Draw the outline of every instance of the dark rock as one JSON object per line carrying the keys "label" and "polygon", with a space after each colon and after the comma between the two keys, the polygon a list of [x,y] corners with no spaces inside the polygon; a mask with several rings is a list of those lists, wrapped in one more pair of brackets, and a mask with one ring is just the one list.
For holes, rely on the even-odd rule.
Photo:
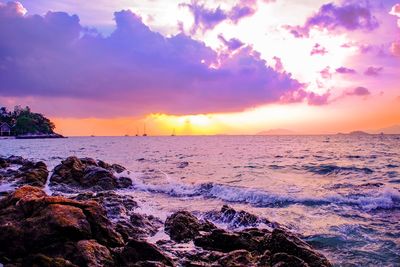
{"label": "dark rock", "polygon": [[117,178],[117,187],[120,188],[130,188],[128,187],[132,186],[132,180],[130,178],[126,177],[119,177],[121,178]]}
{"label": "dark rock", "polygon": [[[169,266],[174,266],[174,262],[154,245],[141,240],[137,240],[131,239],[126,245],[116,256],[119,266],[135,266],[131,263],[150,261],[157,262],[160,264],[163,264]],[[143,266],[158,266],[156,265],[140,265]]]}
{"label": "dark rock", "polygon": [[277,253],[273,255],[271,259],[271,265],[274,267],[308,267],[310,266],[301,259],[295,256],[286,254],[287,253]]}
{"label": "dark rock", "polygon": [[211,223],[207,221],[201,222],[194,216],[190,213],[186,211],[180,211],[173,214],[166,219],[165,226],[165,232],[169,235],[172,240],[179,242],[186,242],[192,240],[200,234],[200,231],[209,231],[217,227]]}
{"label": "dark rock", "polygon": [[[67,185],[77,188],[86,189],[90,189],[94,191],[111,190],[118,188],[126,188],[132,185],[130,178],[117,178],[114,176],[114,172],[120,172],[122,169],[125,170],[125,168],[116,164],[111,165],[100,160],[96,162],[94,159],[86,158],[68,157],[53,169],[53,174],[50,179],[50,185],[54,186],[58,184]],[[60,190],[64,190],[64,188],[60,186]]]}
{"label": "dark rock", "polygon": [[272,223],[268,220],[264,218],[257,217],[257,216],[242,210],[243,211],[237,211],[230,207],[224,204],[220,211],[213,211],[205,213],[205,218],[215,221],[227,224],[229,228],[234,229],[241,227],[256,227],[261,224],[266,224],[273,228],[277,227],[279,225],[276,223]]}
{"label": "dark rock", "polygon": [[246,267],[256,266],[254,257],[251,254],[251,253],[245,250],[237,250],[226,254],[226,255],[220,258],[217,262],[218,266],[224,267],[239,266],[248,266]]}
{"label": "dark rock", "polygon": [[28,162],[30,163],[26,163],[20,168],[19,169],[19,174],[15,177],[20,178],[18,184],[35,186],[42,187],[44,186],[47,180],[49,173],[48,169],[47,171],[47,166],[44,162],[40,162],[34,163]]}
{"label": "dark rock", "polygon": [[177,165],[177,168],[186,168],[189,164],[189,162],[185,161],[181,162],[180,161]]}
{"label": "dark rock", "polygon": [[[19,157],[12,156],[6,159],[0,157],[0,180],[5,182],[19,186],[24,185],[28,185],[42,187],[44,186],[47,180],[49,172],[48,172],[46,164],[43,162],[32,162]],[[23,165],[17,170],[7,168],[13,165]]]}
{"label": "dark rock", "polygon": [[312,249],[312,247],[293,234],[288,232],[281,229],[274,229],[268,241],[268,246],[270,250],[273,254],[280,253],[285,253],[299,258],[312,267],[315,266],[331,266],[328,260],[321,254]]}
{"label": "dark rock", "polygon": [[0,169],[2,168],[6,168],[10,166],[10,162],[3,158],[0,158]]}
{"label": "dark rock", "polygon": [[251,252],[254,251],[261,253],[266,250],[266,241],[269,236],[269,232],[266,230],[264,231],[260,229],[251,229],[239,232],[229,232],[222,229],[217,229],[210,232],[198,237],[194,241],[195,245],[203,248],[209,250],[215,250],[225,252],[230,252],[236,250],[240,250],[244,249]]}

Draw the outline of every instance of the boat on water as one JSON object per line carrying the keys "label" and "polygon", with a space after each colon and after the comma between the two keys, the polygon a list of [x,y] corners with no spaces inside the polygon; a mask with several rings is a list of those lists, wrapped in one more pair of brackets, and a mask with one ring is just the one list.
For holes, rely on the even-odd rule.
{"label": "boat on water", "polygon": [[146,124],[144,124],[144,129],[143,136],[146,137],[147,136],[146,129]]}
{"label": "boat on water", "polygon": [[172,133],[171,136],[176,136],[175,128],[174,128]]}

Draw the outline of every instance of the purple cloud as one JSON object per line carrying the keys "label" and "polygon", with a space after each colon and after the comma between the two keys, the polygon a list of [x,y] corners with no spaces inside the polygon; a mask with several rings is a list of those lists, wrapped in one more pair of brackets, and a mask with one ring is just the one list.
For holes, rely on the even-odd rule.
{"label": "purple cloud", "polygon": [[350,90],[346,90],[344,93],[344,95],[351,96],[365,96],[370,95],[370,91],[366,88],[361,86],[354,88]]}
{"label": "purple cloud", "polygon": [[322,94],[318,94],[313,92],[305,91],[304,89],[300,89],[292,92],[288,92],[288,93],[281,97],[281,102],[284,103],[293,103],[302,102],[306,101],[309,105],[319,106],[321,105],[325,105],[330,103],[329,99],[330,95],[331,95],[329,91]]}
{"label": "purple cloud", "polygon": [[364,73],[365,75],[370,76],[378,76],[383,69],[383,67],[375,67],[371,66],[369,67],[368,67]]}
{"label": "purple cloud", "polygon": [[284,26],[296,37],[308,37],[310,29],[316,27],[322,29],[326,29],[330,31],[333,31],[341,28],[350,31],[358,30],[360,29],[369,31],[374,29],[379,26],[378,22],[371,12],[368,5],[364,5],[360,3],[351,3],[345,0],[341,5],[337,5],[334,3],[325,4],[320,7],[319,11],[307,19],[307,20],[303,26]]}
{"label": "purple cloud", "polygon": [[232,38],[228,40],[224,38],[222,34],[220,34],[219,36],[218,34],[218,39],[231,51],[237,50],[243,46],[244,46],[244,43],[239,40],[240,39]]}
{"label": "purple cloud", "polygon": [[356,74],[356,71],[353,69],[344,67],[340,67],[336,69],[336,73],[343,74]]}
{"label": "purple cloud", "polygon": [[323,48],[320,44],[316,43],[312,49],[310,53],[311,56],[316,55],[321,55],[323,56],[328,53],[328,52],[324,46]]}
{"label": "purple cloud", "polygon": [[257,0],[242,0],[228,11],[224,10],[219,6],[213,9],[207,7],[203,4],[196,0],[192,0],[191,4],[181,3],[180,6],[189,8],[194,17],[194,24],[192,28],[192,34],[199,30],[203,32],[213,29],[216,26],[223,21],[227,20],[233,23],[238,23],[241,19],[252,15],[256,12],[257,6]]}
{"label": "purple cloud", "polygon": [[[278,72],[267,65],[260,55],[249,47],[243,47],[230,57],[221,57],[213,50],[201,42],[194,40],[182,33],[168,38],[152,31],[142,22],[141,18],[130,11],[115,12],[116,30],[107,38],[93,31],[85,31],[79,22],[79,18],[62,12],[49,12],[43,16],[25,16],[17,12],[12,16],[0,15],[0,97],[30,97],[46,99],[69,99],[88,103],[88,106],[79,104],[79,112],[86,115],[107,116],[142,114],[150,112],[162,112],[178,114],[235,111],[254,106],[277,101],[286,93],[297,90],[304,86],[285,72]],[[89,110],[90,106],[96,106],[96,112]],[[1,5],[0,10],[6,8]]]}

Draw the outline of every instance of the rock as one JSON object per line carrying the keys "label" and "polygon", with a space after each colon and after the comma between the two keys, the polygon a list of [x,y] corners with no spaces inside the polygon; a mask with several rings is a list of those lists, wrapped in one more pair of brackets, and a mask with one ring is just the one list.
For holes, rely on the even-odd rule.
{"label": "rock", "polygon": [[240,250],[244,249],[251,252],[256,251],[254,252],[263,253],[266,249],[266,241],[270,234],[267,230],[257,229],[250,229],[238,232],[231,232],[221,229],[217,229],[210,232],[198,237],[194,241],[195,245],[203,248],[209,250],[215,250],[225,252],[230,252],[236,250]]}
{"label": "rock", "polygon": [[47,165],[43,162],[39,162],[35,163],[28,162],[23,165],[18,171],[21,172],[16,177],[21,179],[18,182],[19,184],[36,186],[40,187],[44,186],[47,180],[49,173],[47,169]]}
{"label": "rock", "polygon": [[241,266],[248,266],[246,267],[256,266],[255,262],[256,260],[251,254],[251,253],[245,250],[236,250],[229,253],[222,257],[214,264],[222,267]]}
{"label": "rock", "polygon": [[[19,157],[12,156],[6,159],[0,157],[0,180],[9,183],[19,186],[24,185],[30,185],[34,186],[43,187],[47,180],[49,172],[48,172],[46,164],[43,162],[32,162]],[[8,169],[12,165],[23,165],[18,169]]]}
{"label": "rock", "polygon": [[108,248],[96,242],[96,240],[82,240],[77,243],[76,247],[78,252],[76,261],[81,261],[79,265],[84,265],[89,267],[106,266],[115,266],[113,258]]}
{"label": "rock", "polygon": [[10,164],[6,159],[2,158],[0,158],[0,168],[6,168],[10,166]]}
{"label": "rock", "polygon": [[[118,188],[126,188],[132,185],[132,181],[128,178],[118,178],[114,176],[114,172],[121,172],[126,169],[122,166],[115,164],[111,165],[100,160],[96,162],[94,159],[86,158],[68,157],[53,169],[53,174],[50,179],[50,185],[54,186],[57,185],[68,185],[75,188],[85,189],[89,189],[93,191],[112,190]],[[63,186],[58,188],[63,192]]]}
{"label": "rock", "polygon": [[200,234],[200,231],[209,231],[217,228],[213,224],[207,221],[201,222],[194,216],[190,213],[186,211],[180,211],[173,214],[166,219],[165,226],[165,232],[169,235],[172,240],[179,242],[186,242],[192,240]]}
{"label": "rock", "polygon": [[95,187],[95,186],[100,188],[98,189],[109,190],[116,189],[117,183],[116,179],[111,172],[107,170],[100,167],[92,166],[87,166],[84,171],[84,176],[80,177],[79,184],[85,188]]}
{"label": "rock", "polygon": [[181,162],[180,161],[177,165],[177,168],[186,168],[189,164],[189,162],[185,161]]}
{"label": "rock", "polygon": [[[133,263],[138,262],[148,261],[159,262],[156,264],[163,264],[169,266],[175,266],[172,260],[162,252],[154,245],[141,240],[137,240],[131,239],[126,245],[116,256],[118,265],[121,266],[133,266],[132,262]],[[158,266],[156,265],[139,265],[142,266]]]}
{"label": "rock", "polygon": [[227,224],[230,229],[235,229],[239,227],[256,227],[261,224],[266,224],[273,228],[277,227],[278,224],[272,223],[268,220],[264,218],[257,217],[257,216],[242,210],[243,211],[237,211],[227,205],[223,205],[220,211],[214,211],[205,213],[205,218],[215,221]]}
{"label": "rock", "polygon": [[94,262],[103,262],[105,266],[113,266],[111,254],[107,252],[108,248],[124,246],[122,238],[114,229],[112,225],[105,215],[105,210],[95,201],[76,201],[61,197],[47,196],[40,188],[29,186],[23,186],[8,196],[0,200],[0,258],[8,258],[12,262],[25,261],[31,259],[39,260],[33,256],[38,254],[45,255],[38,257],[44,267],[47,264],[66,264],[58,266],[68,266],[67,261],[80,266],[103,266],[101,265],[90,265]]}
{"label": "rock", "polygon": [[274,229],[268,241],[268,246],[270,250],[273,254],[280,253],[285,253],[299,258],[312,267],[315,266],[331,266],[330,262],[321,254],[312,249],[312,247],[293,234],[288,232],[281,229]]}
{"label": "rock", "polygon": [[276,253],[278,254],[274,254],[270,261],[272,266],[275,267],[290,267],[294,266],[299,267],[308,267],[310,266],[301,259],[295,256],[286,254],[287,253]]}
{"label": "rock", "polygon": [[117,182],[117,188],[128,188],[132,186],[132,184],[133,184],[131,179],[127,177],[121,177],[119,178],[118,178],[116,182]]}

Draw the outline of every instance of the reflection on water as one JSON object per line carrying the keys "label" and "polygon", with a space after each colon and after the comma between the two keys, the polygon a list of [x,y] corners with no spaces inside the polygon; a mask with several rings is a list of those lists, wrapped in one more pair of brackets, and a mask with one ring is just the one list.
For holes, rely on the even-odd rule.
{"label": "reflection on water", "polygon": [[[337,264],[383,266],[394,266],[400,262],[400,192],[400,138],[396,136],[329,136],[274,137],[270,136],[212,136],[204,137],[107,137],[42,140],[0,140],[0,154],[6,156],[14,154],[37,160],[43,160],[52,168],[67,156],[92,157],[127,166],[134,183],[133,188],[119,193],[135,195],[144,212],[158,213],[164,219],[171,211],[184,208],[201,214],[219,208],[225,203],[281,223],[306,237],[309,242],[323,251]],[[4,185],[0,185],[0,191],[10,190]]]}

